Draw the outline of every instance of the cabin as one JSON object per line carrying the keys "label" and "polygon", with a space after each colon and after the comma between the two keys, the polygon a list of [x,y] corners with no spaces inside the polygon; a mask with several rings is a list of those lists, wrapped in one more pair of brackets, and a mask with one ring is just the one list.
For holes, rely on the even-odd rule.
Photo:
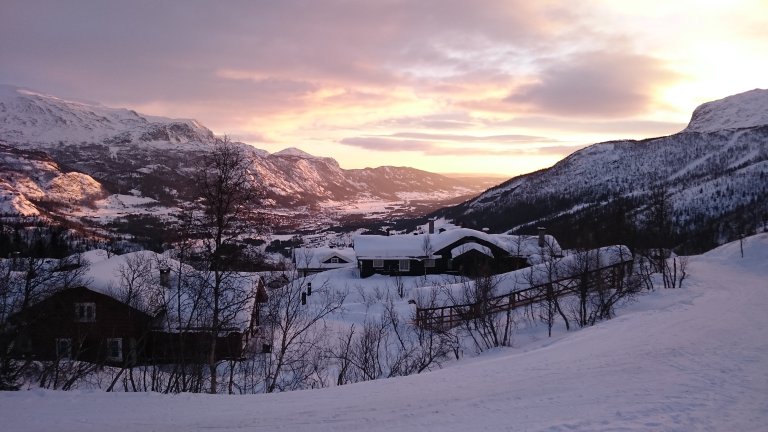
{"label": "cabin", "polygon": [[554,238],[541,232],[539,236],[522,236],[502,234],[492,234],[465,228],[460,228],[433,234],[397,235],[393,236],[359,235],[354,238],[354,245],[360,277],[364,278],[375,274],[413,276],[431,274],[460,274],[470,276],[482,274],[498,274],[530,266],[546,256],[562,256],[562,250]]}
{"label": "cabin", "polygon": [[139,356],[143,357],[147,334],[152,325],[153,316],[108,296],[80,286],[59,291],[9,318],[9,322],[16,330],[16,336],[11,350],[15,357],[36,360],[76,359],[96,363],[121,364],[126,360],[137,360]]}
{"label": "cabin", "polygon": [[[203,363],[208,361],[212,333],[206,328],[174,328],[168,325],[165,310],[150,313],[136,308],[109,295],[80,286],[61,290],[9,318],[12,329],[11,351],[14,358],[43,361],[76,360],[113,366],[147,364],[178,363]],[[233,360],[241,358],[244,345],[253,329],[227,328],[216,335],[216,360]]]}
{"label": "cabin", "polygon": [[347,267],[355,268],[356,262],[355,250],[351,248],[339,248],[319,247],[317,248],[294,248],[292,256],[292,260],[296,267],[297,271],[301,277],[305,277],[311,274],[322,272],[328,270]]}

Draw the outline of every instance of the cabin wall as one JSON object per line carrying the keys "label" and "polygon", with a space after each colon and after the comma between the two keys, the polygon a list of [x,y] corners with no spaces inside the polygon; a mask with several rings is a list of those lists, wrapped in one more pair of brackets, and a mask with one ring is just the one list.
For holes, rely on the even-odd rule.
{"label": "cabin wall", "polygon": [[[106,360],[107,354],[107,338],[122,338],[123,359],[127,356],[132,345],[138,350],[151,320],[150,316],[110,297],[84,288],[74,288],[64,290],[33,306],[24,313],[13,318],[20,321],[20,339],[14,345],[14,352],[23,357],[41,360],[53,360],[57,359],[56,340],[60,338],[72,339],[71,358],[91,362],[110,363]],[[95,307],[95,320],[88,322],[79,322],[76,318],[75,308],[77,303],[93,303]]]}
{"label": "cabin wall", "polygon": [[[173,332],[157,331],[152,329],[152,316],[108,296],[83,288],[74,288],[61,291],[11,318],[20,329],[13,341],[13,357],[47,361],[57,360],[56,342],[61,338],[72,339],[71,359],[102,364],[122,365],[127,361],[133,364],[176,363],[203,363],[208,361],[211,334],[205,331]],[[242,334],[236,330],[226,335],[217,337],[216,360],[240,359],[242,355]],[[74,305],[78,303],[95,303],[95,320],[88,322],[78,322]],[[122,360],[108,360],[107,339],[118,338],[122,340]]]}
{"label": "cabin wall", "polygon": [[373,265],[373,260],[363,259],[358,260],[358,267],[360,271],[360,277],[365,278],[377,274],[393,276],[397,275],[404,276],[417,276],[424,275],[426,269],[426,274],[443,274],[452,272],[449,263],[450,260],[442,259],[435,259],[435,267],[429,267],[425,268],[423,261],[414,259],[410,260],[410,271],[401,271],[399,267],[400,260],[384,260],[384,267],[375,268]]}

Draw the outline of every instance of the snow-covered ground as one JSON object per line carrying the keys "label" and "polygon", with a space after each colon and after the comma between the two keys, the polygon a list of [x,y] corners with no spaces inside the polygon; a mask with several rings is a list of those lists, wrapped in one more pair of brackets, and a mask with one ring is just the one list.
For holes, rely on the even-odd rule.
{"label": "snow-covered ground", "polygon": [[118,194],[113,194],[103,199],[95,201],[92,207],[82,207],[74,209],[70,212],[73,217],[86,217],[92,220],[102,223],[112,222],[117,218],[129,215],[150,215],[162,217],[171,217],[174,212],[178,212],[179,208],[161,206],[156,200],[147,197]]}
{"label": "snow-covered ground", "polygon": [[737,241],[690,260],[690,277],[680,290],[659,289],[620,311],[617,318],[580,331],[558,333],[554,338],[532,337],[516,339],[517,348],[493,351],[435,372],[318,390],[251,396],[165,395],[129,393],[30,391],[0,393],[0,428],[4,431],[100,431],[118,428],[123,432],[208,430],[321,431],[353,430],[378,431],[456,430],[636,431],[659,430],[768,431],[768,262],[768,233],[745,239],[743,259]]}

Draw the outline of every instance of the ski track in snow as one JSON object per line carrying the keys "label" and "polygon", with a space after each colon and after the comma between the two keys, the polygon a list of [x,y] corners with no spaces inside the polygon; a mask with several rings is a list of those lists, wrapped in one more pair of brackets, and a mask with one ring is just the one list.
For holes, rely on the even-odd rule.
{"label": "ski track in snow", "polygon": [[585,329],[534,342],[520,348],[496,351],[433,373],[318,390],[255,396],[124,394],[108,394],[100,391],[76,392],[33,391],[0,393],[0,415],[3,431],[101,431],[119,428],[121,432],[210,430],[233,431],[417,431],[421,430],[646,431],[765,431],[768,420],[768,336],[768,233],[747,239],[745,248],[746,258],[739,258],[739,243],[729,244],[703,256],[692,257],[684,289],[655,291],[619,312],[618,318]]}

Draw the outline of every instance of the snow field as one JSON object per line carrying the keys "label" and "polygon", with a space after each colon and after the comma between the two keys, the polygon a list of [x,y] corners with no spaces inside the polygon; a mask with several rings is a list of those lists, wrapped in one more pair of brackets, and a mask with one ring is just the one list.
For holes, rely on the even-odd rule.
{"label": "snow field", "polygon": [[619,317],[582,330],[557,334],[554,338],[517,337],[517,348],[495,350],[436,372],[319,390],[249,396],[110,394],[99,391],[63,392],[35,391],[0,393],[0,417],[5,431],[103,431],[119,426],[122,431],[186,431],[193,430],[336,431],[341,430],[392,431],[440,430],[629,431],[665,430],[765,431],[768,417],[768,313],[768,233],[745,239],[743,259],[737,241],[690,260],[690,276],[681,290],[656,290],[619,312]]}

